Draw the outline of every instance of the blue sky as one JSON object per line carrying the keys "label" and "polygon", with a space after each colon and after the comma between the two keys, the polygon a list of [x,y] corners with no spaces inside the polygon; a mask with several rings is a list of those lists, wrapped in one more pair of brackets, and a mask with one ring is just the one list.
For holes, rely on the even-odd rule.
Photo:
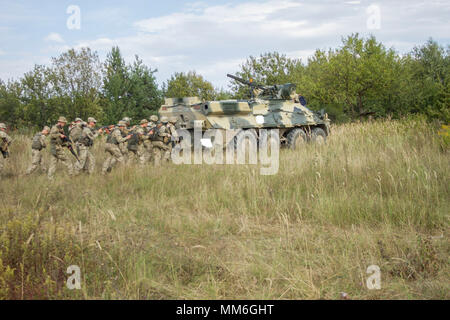
{"label": "blue sky", "polygon": [[[339,46],[341,37],[356,32],[365,35],[373,34],[387,45],[402,53],[410,51],[415,45],[422,44],[431,36],[444,46],[450,45],[450,1],[431,0],[389,1],[345,1],[330,0],[318,1],[278,0],[240,1],[145,1],[141,0],[117,1],[0,1],[0,78],[4,80],[20,77],[35,64],[48,64],[51,58],[72,47],[79,48],[85,45],[97,51],[102,61],[113,45],[119,45],[127,62],[131,62],[136,54],[150,67],[159,69],[156,77],[160,84],[176,72],[195,70],[218,87],[228,88],[226,74],[235,72],[248,56],[276,50],[294,58],[306,59],[317,48],[324,49]],[[80,29],[69,29],[66,24],[71,15],[66,11],[73,4],[80,9]]]}

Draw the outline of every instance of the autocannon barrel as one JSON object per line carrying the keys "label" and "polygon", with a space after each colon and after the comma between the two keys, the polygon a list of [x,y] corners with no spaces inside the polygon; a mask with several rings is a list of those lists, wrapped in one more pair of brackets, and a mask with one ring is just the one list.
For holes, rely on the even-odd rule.
{"label": "autocannon barrel", "polygon": [[250,81],[245,80],[236,76],[229,74],[227,74],[227,77],[231,78],[237,81],[247,85],[252,85],[252,82]]}

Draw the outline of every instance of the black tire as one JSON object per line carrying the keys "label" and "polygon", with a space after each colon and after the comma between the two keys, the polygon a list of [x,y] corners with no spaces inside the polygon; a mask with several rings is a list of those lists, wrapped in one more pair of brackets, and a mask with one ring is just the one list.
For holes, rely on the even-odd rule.
{"label": "black tire", "polygon": [[317,127],[312,130],[311,139],[312,142],[318,144],[318,145],[322,145],[326,143],[327,136],[325,132],[322,128]]}
{"label": "black tire", "polygon": [[298,149],[301,145],[306,144],[307,140],[307,137],[305,131],[299,128],[296,128],[292,130],[287,134],[287,139],[288,147],[293,150]]}

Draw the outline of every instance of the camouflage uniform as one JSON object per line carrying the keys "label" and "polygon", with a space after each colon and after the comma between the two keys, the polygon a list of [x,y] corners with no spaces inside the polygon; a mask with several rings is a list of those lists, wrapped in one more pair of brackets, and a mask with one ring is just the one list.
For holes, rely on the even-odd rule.
{"label": "camouflage uniform", "polygon": [[164,153],[163,160],[166,161],[170,161],[171,157],[171,153],[173,144],[174,143],[178,141],[178,133],[177,133],[175,125],[177,121],[176,117],[172,117],[166,126],[169,133],[171,142],[169,144],[169,150],[166,150]]}
{"label": "camouflage uniform", "polygon": [[92,130],[90,127],[84,126],[82,131],[81,136],[77,143],[78,149],[79,162],[76,166],[77,173],[83,170],[87,170],[88,173],[91,174],[94,172],[95,166],[95,159],[93,155],[90,151],[93,145],[95,139],[98,135],[96,131]]}
{"label": "camouflage uniform", "polygon": [[[49,168],[48,173],[48,177],[51,179],[54,175],[58,161],[64,164],[67,168],[69,176],[73,174],[73,167],[72,163],[64,151],[64,147],[67,146],[61,139],[60,135],[64,135],[64,129],[57,124],[51,128],[50,135],[50,147],[51,154]],[[64,122],[65,118],[61,117],[58,121]]]}
{"label": "camouflage uniform", "polygon": [[[40,167],[42,171],[43,172],[47,171],[43,163],[43,151],[46,147],[47,146],[46,139],[46,135],[41,132],[39,132],[33,137],[32,144],[32,162],[29,168],[27,169],[26,174],[28,175],[34,172]],[[45,126],[44,131],[50,132],[50,128]]]}
{"label": "camouflage uniform", "polygon": [[[126,140],[118,145],[123,155],[125,162],[128,162],[128,160],[131,155],[130,153],[129,155],[128,144]],[[122,137],[126,137],[128,135],[132,133],[132,129],[129,127],[131,123],[131,118],[127,117],[126,117],[121,120],[122,121],[126,124],[125,128],[121,131]]]}
{"label": "camouflage uniform", "polygon": [[112,131],[112,132],[108,137],[105,146],[105,152],[107,153],[107,157],[103,165],[102,172],[104,174],[111,171],[117,162],[124,163],[124,159],[123,154],[120,149],[119,145],[126,143],[127,139],[126,136],[124,137],[121,129],[117,128]]}
{"label": "camouflage uniform", "polygon": [[73,125],[69,130],[69,139],[73,142],[76,147],[77,154],[79,154],[79,149],[80,145],[79,141],[78,141],[81,136],[81,134],[83,130],[82,124],[82,120],[80,118],[76,118],[75,121],[75,123]]}
{"label": "camouflage uniform", "polygon": [[138,140],[137,144],[134,149],[136,150],[128,150],[131,151],[129,154],[130,156],[133,152],[135,156],[136,156],[140,165],[144,165],[148,158],[148,150],[145,144],[150,142],[150,138],[147,134],[147,130],[146,126],[144,129],[143,125],[147,125],[148,121],[144,119],[140,121],[140,126],[136,127],[133,132],[133,134],[137,135]]}
{"label": "camouflage uniform", "polygon": [[[164,154],[163,162],[170,159],[170,134],[165,124],[167,123],[167,117],[162,117],[161,120],[163,125],[157,129],[156,128],[157,132],[153,141],[152,140],[153,150],[154,162],[155,166],[159,166],[161,163],[161,159]],[[166,155],[168,151],[169,159]]]}
{"label": "camouflage uniform", "polygon": [[140,151],[142,143],[140,140],[139,134],[142,133],[139,129],[140,128],[135,128],[132,130],[128,130],[128,134],[132,135],[131,139],[127,141],[127,148],[128,156],[126,160],[126,164],[130,164],[133,159],[135,159],[139,160]]}
{"label": "camouflage uniform", "polygon": [[[153,161],[153,146],[152,142],[149,137],[148,139],[144,140],[144,144],[145,148],[146,148],[148,161],[151,162]],[[150,118],[150,120],[147,125],[146,133],[148,134],[149,133],[151,129],[155,128],[157,125],[158,120],[158,116],[154,115],[153,114]]]}
{"label": "camouflage uniform", "polygon": [[4,168],[5,160],[4,160],[7,154],[9,145],[11,144],[12,140],[8,134],[5,131],[1,130],[1,129],[5,129],[6,131],[6,125],[2,123],[0,123],[0,147],[2,152],[2,154],[0,154],[0,174],[1,174]]}

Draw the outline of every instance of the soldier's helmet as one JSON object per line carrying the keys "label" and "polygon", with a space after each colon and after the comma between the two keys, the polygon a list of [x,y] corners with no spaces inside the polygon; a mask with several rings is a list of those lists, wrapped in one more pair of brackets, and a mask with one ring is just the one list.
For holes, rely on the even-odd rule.
{"label": "soldier's helmet", "polygon": [[126,123],[130,123],[131,122],[131,118],[127,117],[125,117],[121,120],[124,121]]}
{"label": "soldier's helmet", "polygon": [[148,122],[148,120],[146,119],[142,119],[140,122],[141,126],[143,124],[147,124]]}
{"label": "soldier's helmet", "polygon": [[152,115],[151,117],[150,115],[150,120],[154,122],[157,122],[158,120],[158,116],[154,115]]}
{"label": "soldier's helmet", "polygon": [[50,132],[50,127],[46,126],[44,126],[43,131],[47,131]]}
{"label": "soldier's helmet", "polygon": [[83,122],[83,120],[81,118],[77,117],[77,119],[76,117],[74,121],[77,122]]}
{"label": "soldier's helmet", "polygon": [[67,119],[65,117],[61,116],[60,118],[59,116],[58,122],[62,122],[67,123]]}
{"label": "soldier's helmet", "polygon": [[177,121],[178,120],[177,117],[170,117],[169,122],[173,124],[175,124]]}
{"label": "soldier's helmet", "polygon": [[119,121],[117,126],[120,127],[125,127],[126,125],[125,121],[121,120],[122,121]]}
{"label": "soldier's helmet", "polygon": [[92,117],[89,117],[88,119],[88,123],[93,122],[93,123],[97,123],[96,119]]}
{"label": "soldier's helmet", "polygon": [[161,117],[161,121],[164,125],[165,124],[168,122],[168,117],[164,116]]}
{"label": "soldier's helmet", "polygon": [[5,124],[4,123],[0,123],[0,129],[6,129],[7,128]]}

